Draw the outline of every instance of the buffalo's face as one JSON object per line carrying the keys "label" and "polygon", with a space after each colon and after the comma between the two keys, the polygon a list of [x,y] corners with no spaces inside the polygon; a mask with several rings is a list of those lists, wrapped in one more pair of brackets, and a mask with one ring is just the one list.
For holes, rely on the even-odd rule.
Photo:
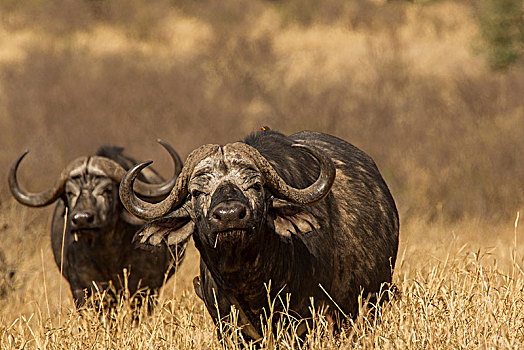
{"label": "buffalo's face", "polygon": [[229,147],[225,146],[196,165],[190,179],[188,189],[190,193],[194,219],[201,240],[209,247],[217,248],[249,243],[259,233],[261,224],[265,223],[265,217],[267,209],[266,194],[264,187],[264,179],[254,162],[250,159],[242,156]]}
{"label": "buffalo's face", "polygon": [[69,211],[68,223],[72,232],[75,234],[95,235],[102,232],[108,232],[114,226],[119,215],[118,190],[117,186],[109,177],[89,174],[84,174],[68,178],[65,185],[65,201]]}
{"label": "buffalo's face", "polygon": [[[118,185],[126,171],[123,164],[134,162],[122,154],[122,149],[114,146],[104,146],[99,150],[100,156],[79,157],[71,162],[64,168],[53,186],[41,192],[32,193],[21,188],[17,178],[17,172],[21,161],[27,155],[28,151],[24,151],[15,161],[10,168],[8,178],[10,190],[16,200],[25,205],[33,207],[42,207],[61,199],[68,209],[67,228],[75,234],[75,240],[79,233],[84,234],[98,235],[100,233],[115,233],[113,229],[119,219],[130,225],[143,225],[143,221],[135,218],[122,208],[121,203],[118,199]],[[150,170],[149,175],[144,175],[145,181],[137,180],[135,188],[141,197],[153,200],[163,197],[169,193],[175,183],[181,168],[181,160],[175,150],[166,142],[159,140],[161,144],[170,154],[175,164],[175,174],[170,180],[163,182],[156,172]]]}

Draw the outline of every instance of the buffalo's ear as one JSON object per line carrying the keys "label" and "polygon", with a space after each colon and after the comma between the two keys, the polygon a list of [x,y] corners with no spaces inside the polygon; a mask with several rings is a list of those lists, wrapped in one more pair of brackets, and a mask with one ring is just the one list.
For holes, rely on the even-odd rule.
{"label": "buffalo's ear", "polygon": [[165,245],[174,246],[187,241],[193,233],[195,226],[187,210],[184,206],[164,216],[148,222],[143,226],[141,230],[136,233],[133,239],[134,244],[146,249],[157,246]]}
{"label": "buffalo's ear", "polygon": [[145,222],[143,220],[136,217],[130,213],[124,208],[123,208],[120,215],[123,221],[129,224],[134,225],[143,225]]}
{"label": "buffalo's ear", "polygon": [[281,199],[273,198],[270,210],[270,216],[273,220],[275,231],[278,234],[285,237],[291,237],[292,235],[305,234],[309,232],[313,232],[319,229],[319,225],[317,220],[314,215],[310,212],[306,206],[292,203]]}

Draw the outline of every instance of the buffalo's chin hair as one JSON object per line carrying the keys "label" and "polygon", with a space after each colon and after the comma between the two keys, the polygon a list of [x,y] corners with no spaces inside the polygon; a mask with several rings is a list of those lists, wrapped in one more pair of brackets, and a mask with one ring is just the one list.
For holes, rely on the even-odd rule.
{"label": "buffalo's chin hair", "polygon": [[75,233],[81,235],[95,235],[100,233],[101,231],[102,233],[102,228],[98,227],[93,227],[95,228],[85,228],[81,229],[73,230],[70,232]]}
{"label": "buffalo's chin hair", "polygon": [[247,229],[230,229],[228,230],[220,231],[216,233],[215,239],[213,243],[215,247],[223,243],[231,243],[238,242],[244,240],[247,236]]}
{"label": "buffalo's chin hair", "polygon": [[75,241],[84,240],[91,240],[98,239],[104,231],[100,228],[94,228],[86,229],[88,228],[84,229],[80,229],[72,231],[70,232],[73,236]]}

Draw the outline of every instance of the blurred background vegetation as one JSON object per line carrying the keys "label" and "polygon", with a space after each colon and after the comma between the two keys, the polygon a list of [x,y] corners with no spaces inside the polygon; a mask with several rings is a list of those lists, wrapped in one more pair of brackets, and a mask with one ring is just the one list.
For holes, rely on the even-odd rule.
{"label": "blurred background vegetation", "polygon": [[489,63],[493,69],[506,69],[512,65],[520,61],[524,50],[524,4],[522,0],[482,0],[479,7],[478,18],[480,33],[482,37],[484,46],[483,49],[486,53]]}
{"label": "blurred background vegetation", "polygon": [[33,192],[50,186],[63,167],[75,157],[94,153],[101,144],[119,144],[138,159],[153,159],[157,168],[167,176],[171,170],[168,157],[154,141],[158,136],[168,141],[184,156],[203,143],[225,143],[235,141],[265,125],[288,134],[309,128],[337,135],[367,152],[376,160],[398,204],[402,221],[416,220],[456,222],[463,219],[506,220],[522,209],[524,197],[524,98],[522,0],[442,1],[304,0],[265,1],[261,0],[113,0],[1,0],[0,9],[0,167],[4,179],[0,184],[0,202],[11,202],[5,179],[10,164],[23,149],[31,150],[21,167],[22,183]]}

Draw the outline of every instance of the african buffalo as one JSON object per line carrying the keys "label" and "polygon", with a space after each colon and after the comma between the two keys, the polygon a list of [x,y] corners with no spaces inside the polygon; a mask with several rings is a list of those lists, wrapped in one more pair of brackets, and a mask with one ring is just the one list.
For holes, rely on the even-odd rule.
{"label": "african buffalo", "polygon": [[[178,263],[182,260],[186,242],[171,247],[173,252],[166,249],[160,253],[153,254],[142,249],[137,249],[132,243],[132,238],[144,223],[128,213],[119,201],[118,194],[119,183],[126,171],[137,162],[122,153],[123,149],[115,146],[104,146],[99,149],[95,156],[81,157],[71,162],[63,171],[53,187],[40,193],[28,193],[20,187],[17,178],[17,171],[20,163],[27,153],[26,150],[13,164],[9,173],[9,187],[16,200],[25,205],[33,207],[45,206],[57,201],[51,225],[51,244],[56,263],[70,285],[75,304],[78,308],[85,304],[85,300],[96,290],[114,296],[126,286],[131,296],[138,291],[153,294],[161,287],[166,278],[174,272],[173,257]],[[153,170],[144,175],[135,186],[135,190],[144,198],[151,200],[163,199],[171,190],[182,167],[182,162],[173,148],[163,141],[158,140],[170,154],[175,164],[175,174],[169,181],[165,181]]]}
{"label": "african buffalo", "polygon": [[[372,297],[379,293],[383,284],[391,282],[398,246],[399,220],[394,201],[373,160],[358,148],[336,137],[318,132],[304,131],[287,137],[274,131],[263,131],[247,137],[244,141],[225,145],[204,145],[191,153],[172,191],[163,202],[149,203],[137,197],[132,189],[134,179],[148,163],[140,164],[127,173],[120,186],[121,200],[131,213],[149,221],[135,238],[140,244],[156,245],[163,241],[171,245],[185,241],[191,234],[200,253],[200,278],[195,280],[195,288],[216,323],[220,316],[229,315],[232,305],[238,310],[243,333],[253,339],[260,339],[262,333],[261,316],[269,304],[265,286],[271,283],[270,296],[274,299],[278,293],[290,293],[290,313],[300,319],[311,318],[311,297],[317,308],[327,308],[327,319],[336,320],[357,316],[359,295]],[[302,323],[297,332],[304,334],[307,327]]]}

